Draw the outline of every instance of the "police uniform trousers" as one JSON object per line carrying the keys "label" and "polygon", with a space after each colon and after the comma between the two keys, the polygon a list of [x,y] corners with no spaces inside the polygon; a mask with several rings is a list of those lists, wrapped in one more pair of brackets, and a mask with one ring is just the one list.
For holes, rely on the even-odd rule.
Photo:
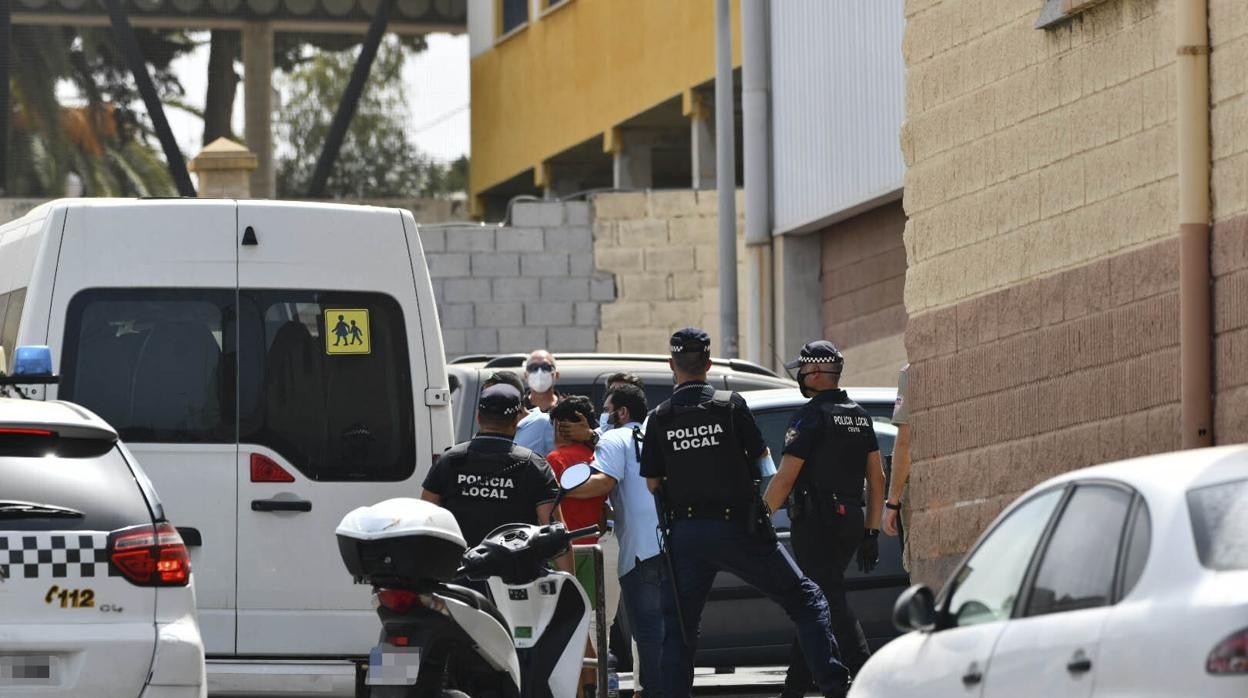
{"label": "police uniform trousers", "polygon": [[797,626],[799,642],[814,680],[825,696],[844,696],[849,671],[840,662],[837,646],[830,629],[828,606],[817,585],[802,575],[786,551],[777,543],[768,543],[748,533],[744,523],[712,519],[679,519],[673,523],[670,539],[673,570],[690,647],[686,646],[680,631],[672,584],[664,585],[663,604],[665,626],[662,665],[663,698],[688,698],[692,689],[699,620],[717,572],[723,570],[733,573],[781,606]]}
{"label": "police uniform trousers", "polygon": [[[864,535],[864,515],[861,508],[855,503],[845,505],[845,515],[810,514],[792,523],[791,543],[799,568],[820,587],[827,601],[833,630],[845,664],[851,673],[857,673],[868,658],[870,651],[861,627],[846,599],[845,570],[854,558]],[[813,677],[806,664],[804,655],[796,639],[791,652],[790,666],[785,684],[784,697],[804,695]]]}

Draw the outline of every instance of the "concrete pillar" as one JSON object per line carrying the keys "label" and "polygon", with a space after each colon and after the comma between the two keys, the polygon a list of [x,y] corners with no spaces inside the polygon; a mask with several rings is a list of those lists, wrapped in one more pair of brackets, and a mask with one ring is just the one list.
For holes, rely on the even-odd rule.
{"label": "concrete pillar", "polygon": [[242,49],[244,68],[245,137],[248,146],[257,159],[256,168],[251,173],[251,194],[256,198],[273,198],[276,193],[275,169],[273,161],[272,90],[272,75],[274,67],[274,35],[272,27],[268,22],[251,21],[246,23],[242,31]]}
{"label": "concrete pillar", "polygon": [[613,128],[606,135],[604,142],[604,151],[613,155],[613,186],[618,189],[647,189],[653,186],[652,156],[653,136],[643,132],[627,132],[619,128]]}
{"label": "concrete pillar", "polygon": [[189,164],[188,169],[198,175],[198,196],[208,198],[250,198],[252,189],[251,176],[257,168],[258,158],[244,146],[224,138],[218,138],[202,150]]}
{"label": "concrete pillar", "polygon": [[774,238],[772,259],[773,263],[775,306],[775,350],[781,363],[795,358],[804,344],[823,337],[822,286],[820,279],[822,254],[822,235],[817,234],[785,235]]}
{"label": "concrete pillar", "polygon": [[691,168],[692,176],[691,187],[696,190],[712,190],[716,188],[716,150],[713,111],[703,95],[690,90],[682,97],[682,113],[689,119],[690,129]]}

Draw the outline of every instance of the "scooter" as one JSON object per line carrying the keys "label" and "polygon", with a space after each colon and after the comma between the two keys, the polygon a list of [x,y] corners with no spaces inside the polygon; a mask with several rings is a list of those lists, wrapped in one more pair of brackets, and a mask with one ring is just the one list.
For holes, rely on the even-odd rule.
{"label": "scooter", "polygon": [[[427,501],[400,497],[348,512],[336,530],[342,560],[357,582],[372,584],[374,605],[382,624],[381,641],[370,652],[367,674],[357,692],[357,698],[448,698],[455,696],[514,698],[575,698],[588,634],[591,606],[588,597],[573,575],[547,568],[546,562],[566,550],[573,540],[597,532],[597,526],[571,531],[558,522],[547,525],[507,524],[493,531],[476,547],[468,551],[457,522],[448,511]],[[571,466],[561,480],[561,494],[584,483],[590,476],[589,466]]]}

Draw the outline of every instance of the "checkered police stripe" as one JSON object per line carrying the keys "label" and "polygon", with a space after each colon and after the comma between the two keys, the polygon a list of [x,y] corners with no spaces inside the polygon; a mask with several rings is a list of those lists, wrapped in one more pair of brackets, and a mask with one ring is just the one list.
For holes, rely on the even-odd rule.
{"label": "checkered police stripe", "polygon": [[0,533],[0,575],[10,579],[36,579],[83,578],[119,576],[120,572],[110,567],[107,547],[108,533],[87,531],[57,532],[40,532]]}

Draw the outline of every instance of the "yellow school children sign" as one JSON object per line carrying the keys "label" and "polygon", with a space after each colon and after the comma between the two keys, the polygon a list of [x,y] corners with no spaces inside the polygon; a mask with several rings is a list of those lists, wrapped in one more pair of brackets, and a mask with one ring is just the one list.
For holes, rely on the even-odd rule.
{"label": "yellow school children sign", "polygon": [[365,355],[370,353],[370,334],[368,309],[326,309],[324,313],[326,331],[324,335],[327,355]]}

